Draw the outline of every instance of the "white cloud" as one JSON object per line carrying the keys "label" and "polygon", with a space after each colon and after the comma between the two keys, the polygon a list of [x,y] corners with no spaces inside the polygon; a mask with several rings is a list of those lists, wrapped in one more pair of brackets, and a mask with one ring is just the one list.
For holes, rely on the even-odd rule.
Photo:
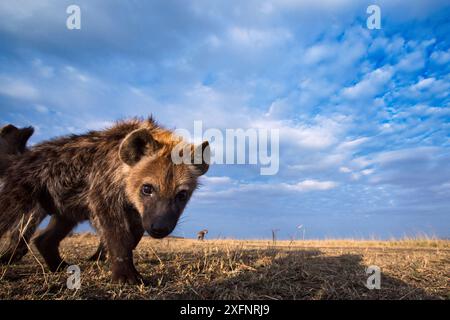
{"label": "white cloud", "polygon": [[368,137],[362,137],[360,138],[349,140],[344,141],[338,145],[336,149],[342,151],[347,151],[352,150],[362,145],[366,142],[370,140],[370,138]]}
{"label": "white cloud", "polygon": [[54,76],[55,71],[53,67],[49,66],[44,64],[41,59],[34,59],[32,64],[33,66],[36,70],[39,75],[44,78],[50,78]]}
{"label": "white cloud", "polygon": [[204,176],[201,178],[202,182],[202,183],[210,185],[218,185],[231,184],[233,181],[230,177],[226,176]]}
{"label": "white cloud", "polygon": [[318,116],[314,117],[311,122],[307,123],[302,122],[296,123],[292,121],[284,120],[268,120],[264,119],[260,120],[255,120],[252,124],[252,126],[258,128],[279,129],[281,139],[287,144],[310,149],[323,149],[328,147],[335,143],[340,135],[344,132],[346,127],[351,119],[348,117],[341,115],[329,116],[331,117]]}
{"label": "white cloud", "polygon": [[39,113],[44,113],[44,114],[49,112],[49,109],[44,105],[40,104],[36,104],[35,107],[36,111],[41,112]]}
{"label": "white cloud", "polygon": [[352,100],[368,98],[371,98],[379,94],[384,87],[390,80],[393,73],[391,67],[384,67],[375,70],[366,75],[361,81],[357,83],[353,86],[349,87],[343,89],[342,94],[344,97]]}
{"label": "white cloud", "polygon": [[288,190],[305,191],[320,191],[329,190],[337,187],[337,183],[333,181],[329,181],[309,180],[305,180],[293,185],[291,184],[284,184],[285,186]]}
{"label": "white cloud", "polygon": [[418,82],[406,88],[406,92],[402,91],[399,92],[400,95],[405,94],[413,95],[415,97],[425,99],[425,98],[442,97],[446,97],[450,88],[450,82],[445,79],[436,79],[432,77],[430,78],[419,79]]}
{"label": "white cloud", "polygon": [[432,53],[430,57],[431,57],[432,60],[439,64],[448,64],[450,61],[450,49],[446,51],[436,51]]}
{"label": "white cloud", "polygon": [[413,148],[403,149],[391,151],[382,152],[378,154],[373,158],[373,162],[378,164],[383,165],[391,164],[397,162],[411,161],[423,159],[430,159],[431,155],[440,149],[436,147],[419,147],[417,148]]}
{"label": "white cloud", "polygon": [[38,90],[32,85],[26,81],[20,79],[16,79],[3,76],[0,76],[0,94],[1,94],[15,98],[21,99],[28,100],[36,99],[39,95]]}
{"label": "white cloud", "polygon": [[370,175],[374,173],[376,171],[373,169],[364,169],[366,170],[362,170],[361,173],[363,175]]}
{"label": "white cloud", "polygon": [[435,78],[427,78],[420,80],[415,84],[411,86],[411,89],[414,90],[420,90],[428,88],[435,82]]}
{"label": "white cloud", "polygon": [[335,53],[335,48],[332,47],[328,45],[323,44],[319,44],[308,48],[305,52],[304,56],[303,57],[303,62],[304,62],[311,65],[316,64],[330,57],[333,57]]}
{"label": "white cloud", "polygon": [[339,168],[339,171],[343,173],[349,173],[353,171],[349,168],[344,166],[343,166]]}
{"label": "white cloud", "polygon": [[293,103],[286,98],[281,98],[283,99],[278,99],[271,103],[271,104],[268,111],[265,115],[267,117],[272,118],[276,118],[285,119],[289,117],[295,109]]}
{"label": "white cloud", "polygon": [[273,28],[265,30],[264,29],[248,28],[237,26],[232,26],[228,31],[228,35],[231,41],[235,43],[240,46],[244,46],[252,48],[263,48],[283,43],[291,38],[292,36],[288,30],[277,28],[279,29]]}
{"label": "white cloud", "polygon": [[411,72],[417,71],[423,68],[425,64],[425,61],[423,53],[419,51],[415,51],[406,55],[395,67],[396,69],[400,71]]}
{"label": "white cloud", "polygon": [[245,184],[240,184],[238,188],[234,189],[238,192],[262,191],[266,191],[289,192],[301,192],[320,191],[324,191],[332,189],[337,187],[339,183],[332,181],[322,181],[314,179],[308,179],[295,183],[275,183],[265,184],[261,183]]}
{"label": "white cloud", "polygon": [[319,191],[327,191],[338,187],[338,182],[328,180],[308,179],[293,183],[282,182],[280,183],[246,183],[231,179],[220,179],[216,181],[208,179],[202,183],[203,185],[194,196],[207,201],[213,201],[216,199],[226,197],[235,197],[239,195],[239,197],[253,196],[256,195],[260,197],[267,193],[272,196],[276,194],[282,195],[286,195],[298,193],[303,193]]}

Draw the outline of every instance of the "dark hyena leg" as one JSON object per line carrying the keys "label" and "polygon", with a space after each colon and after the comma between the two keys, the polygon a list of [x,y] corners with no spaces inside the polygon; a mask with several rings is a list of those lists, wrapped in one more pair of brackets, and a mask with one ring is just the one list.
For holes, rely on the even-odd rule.
{"label": "dark hyena leg", "polygon": [[18,224],[13,230],[8,233],[8,247],[5,252],[2,253],[0,259],[0,264],[5,264],[14,263],[20,260],[29,250],[30,240],[39,224],[41,223],[44,218],[46,214],[44,210],[38,205],[31,210],[31,214],[28,219],[26,218],[20,220]]}
{"label": "dark hyena leg", "polygon": [[103,244],[103,240],[100,240],[100,242],[95,253],[87,260],[92,261],[105,261],[107,258],[107,251],[105,245]]}
{"label": "dark hyena leg", "polygon": [[[104,240],[100,238],[100,242],[99,243],[96,252],[87,260],[92,261],[106,261],[107,259],[107,248]],[[137,246],[137,245],[142,237],[143,233],[144,233],[143,230],[140,230],[141,225],[137,225],[139,226],[134,226],[132,231],[134,239],[135,244],[134,247]]]}
{"label": "dark hyena leg", "polygon": [[37,248],[43,257],[49,268],[53,272],[64,269],[68,264],[64,262],[59,253],[59,244],[77,224],[76,222],[66,219],[60,215],[53,215],[47,227],[39,235],[34,238],[34,243]]}
{"label": "dark hyena leg", "polygon": [[93,201],[99,205],[92,208],[92,212],[98,222],[99,231],[103,240],[104,238],[110,260],[112,272],[112,281],[116,283],[125,283],[134,284],[143,283],[143,279],[135,267],[133,261],[133,256],[132,252],[142,236],[144,231],[141,223],[136,225],[133,221],[140,221],[140,215],[136,212],[132,212],[130,218],[130,213],[123,210],[114,213],[114,217],[110,217],[111,213],[104,211],[109,205],[100,205],[102,201]]}
{"label": "dark hyena leg", "polygon": [[17,230],[13,231],[8,235],[9,241],[8,247],[5,252],[1,254],[0,263],[5,264],[14,263],[18,261],[29,251],[30,239],[34,233],[35,229],[27,231],[23,233]]}
{"label": "dark hyena leg", "polygon": [[99,231],[100,228],[98,219],[95,219],[97,218],[91,216],[90,222],[92,226],[97,232],[100,238],[100,242],[95,253],[87,260],[92,261],[105,261],[107,257],[107,250],[105,245],[105,241],[103,240],[100,232]]}
{"label": "dark hyena leg", "polygon": [[[91,225],[96,229],[100,236],[100,241],[96,251],[88,260],[91,261],[105,261],[107,258],[107,249],[105,243],[105,241],[101,238],[101,234],[98,232],[99,226],[98,228],[99,223],[96,218],[91,220]],[[135,221],[130,221],[131,230],[135,239],[135,245],[134,247],[138,244],[144,232],[141,226],[142,224],[141,219],[135,219]]]}

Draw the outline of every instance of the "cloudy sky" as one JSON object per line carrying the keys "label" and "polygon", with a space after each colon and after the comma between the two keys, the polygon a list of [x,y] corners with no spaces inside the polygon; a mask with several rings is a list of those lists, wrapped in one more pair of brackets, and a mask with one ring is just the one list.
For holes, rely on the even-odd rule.
{"label": "cloudy sky", "polygon": [[[176,234],[191,237],[198,229],[209,228],[211,237],[270,238],[272,229],[279,229],[279,238],[297,237],[296,225],[304,224],[307,238],[342,237],[398,237],[421,234],[450,236],[450,30],[450,2],[428,0],[406,1],[295,0],[201,1],[45,1],[5,0],[0,2],[0,124],[33,125],[37,130],[31,142],[35,144],[52,137],[106,127],[118,119],[152,114],[165,127],[191,129],[195,120],[202,120],[204,128],[275,128],[280,130],[280,171],[274,176],[260,176],[258,165],[214,165],[202,181],[203,185],[191,200]],[[381,7],[381,30],[370,30],[366,28],[367,8],[372,3]],[[72,3],[81,7],[81,30],[68,30],[66,9]]]}

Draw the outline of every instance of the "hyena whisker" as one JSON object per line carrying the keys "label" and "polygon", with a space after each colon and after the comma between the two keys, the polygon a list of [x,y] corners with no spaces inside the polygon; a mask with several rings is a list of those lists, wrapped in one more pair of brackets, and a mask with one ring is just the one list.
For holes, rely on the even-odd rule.
{"label": "hyena whisker", "polygon": [[181,225],[185,224],[190,221],[189,219],[190,217],[181,216],[173,232],[177,231]]}
{"label": "hyena whisker", "polygon": [[174,232],[178,230],[180,226],[183,226],[181,225],[186,224],[187,221],[185,220],[180,220],[177,224],[177,225],[174,230]]}
{"label": "hyena whisker", "polygon": [[184,215],[180,217],[179,222],[182,223],[189,222],[191,217],[188,215]]}

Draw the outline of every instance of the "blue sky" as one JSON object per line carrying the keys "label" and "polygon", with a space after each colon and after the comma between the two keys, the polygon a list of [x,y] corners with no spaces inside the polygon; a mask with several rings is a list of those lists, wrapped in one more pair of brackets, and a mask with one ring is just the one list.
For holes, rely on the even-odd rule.
{"label": "blue sky", "polygon": [[[276,1],[8,1],[0,2],[0,124],[33,125],[37,130],[31,142],[37,143],[51,137],[103,128],[119,118],[151,115],[168,128],[192,128],[194,120],[202,120],[204,128],[276,128],[280,130],[280,170],[276,176],[260,176],[257,166],[215,165],[202,180],[203,185],[191,201],[175,234],[190,237],[198,230],[208,227],[211,237],[270,238],[272,229],[279,229],[280,238],[296,237],[296,225],[304,224],[307,238],[342,237],[398,237],[423,233],[444,237],[450,236],[450,40],[450,1],[337,1],[325,0],[303,1],[284,0]],[[67,30],[66,9],[72,3],[81,7],[81,30]],[[381,7],[381,30],[368,30],[366,7],[375,3]]]}

